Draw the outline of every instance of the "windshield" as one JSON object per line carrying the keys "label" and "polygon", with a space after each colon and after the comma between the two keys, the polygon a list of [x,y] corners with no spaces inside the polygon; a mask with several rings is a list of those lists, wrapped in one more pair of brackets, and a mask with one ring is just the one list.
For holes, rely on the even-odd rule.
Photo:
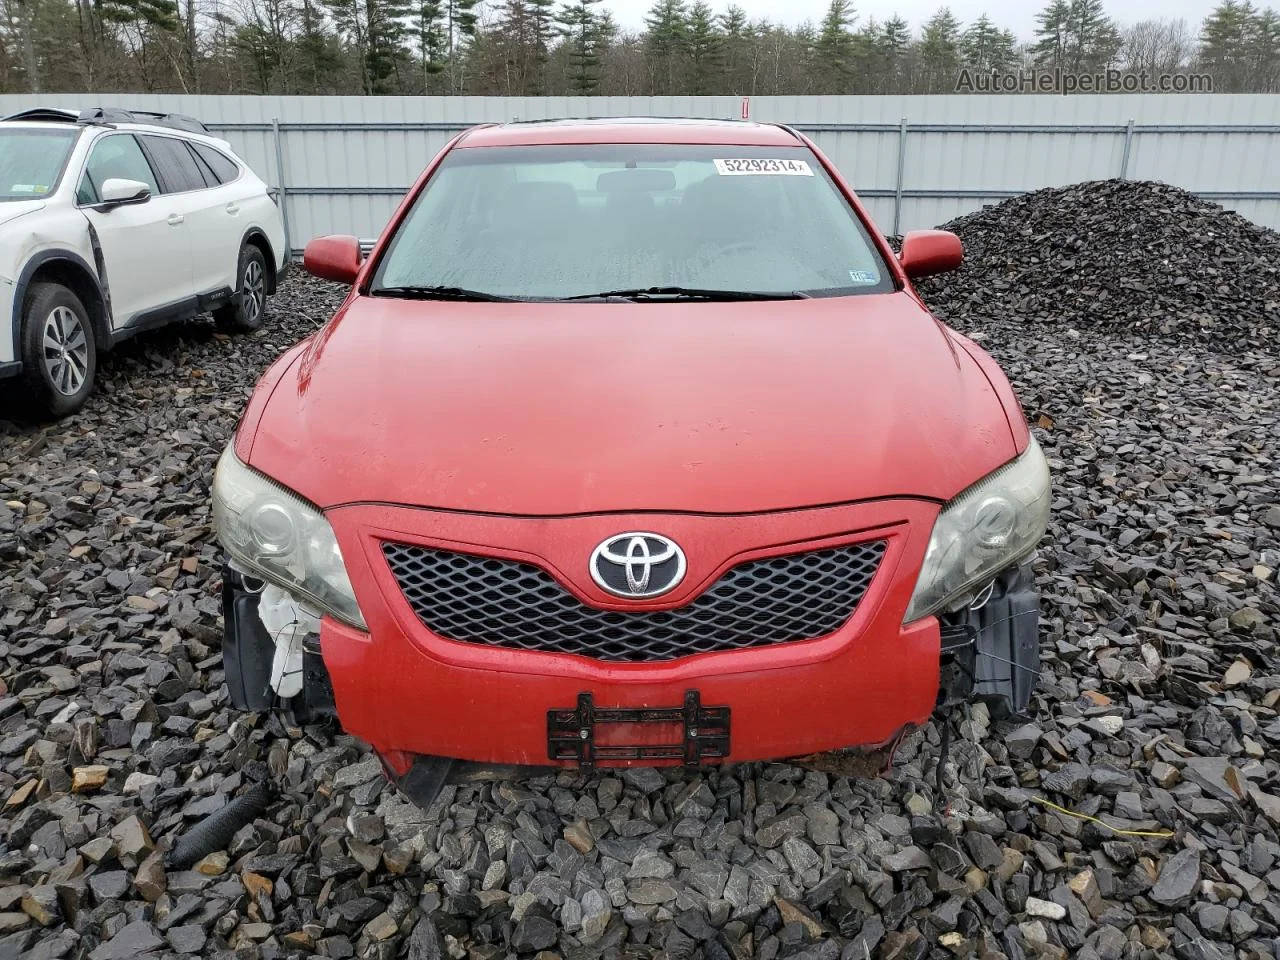
{"label": "windshield", "polygon": [[0,131],[0,201],[28,200],[47,196],[57,187],[69,153],[79,130],[10,129]]}
{"label": "windshield", "polygon": [[858,217],[808,148],[640,144],[457,149],[449,154],[411,207],[377,269],[371,292],[442,287],[516,299],[566,299],[620,291],[689,290],[834,296],[892,291],[892,277]]}

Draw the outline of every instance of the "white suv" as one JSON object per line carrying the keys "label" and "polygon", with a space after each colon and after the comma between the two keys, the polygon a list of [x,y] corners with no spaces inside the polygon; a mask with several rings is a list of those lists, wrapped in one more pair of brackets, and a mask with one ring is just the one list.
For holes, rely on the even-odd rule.
{"label": "white suv", "polygon": [[78,409],[92,389],[98,353],[141,331],[211,310],[219,325],[229,330],[254,330],[263,323],[266,300],[287,267],[288,255],[280,212],[263,182],[200,122],[189,117],[97,108],[80,113],[47,109],[28,110],[0,121],[0,377],[21,377],[17,400],[36,414],[60,416]]}

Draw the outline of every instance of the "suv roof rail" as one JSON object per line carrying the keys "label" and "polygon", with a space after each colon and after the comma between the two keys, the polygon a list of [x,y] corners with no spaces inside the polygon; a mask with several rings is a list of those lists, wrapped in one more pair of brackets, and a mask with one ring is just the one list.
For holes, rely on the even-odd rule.
{"label": "suv roof rail", "polygon": [[18,112],[3,118],[4,121],[34,121],[91,124],[140,123],[168,127],[209,136],[209,129],[196,118],[182,114],[135,110],[113,107],[93,107],[78,111],[60,108],[38,107]]}

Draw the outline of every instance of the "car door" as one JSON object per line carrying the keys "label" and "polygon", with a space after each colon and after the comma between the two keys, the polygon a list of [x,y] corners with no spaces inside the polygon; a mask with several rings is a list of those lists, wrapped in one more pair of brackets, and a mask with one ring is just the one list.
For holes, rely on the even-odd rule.
{"label": "car door", "polygon": [[236,287],[239,281],[237,274],[240,248],[249,229],[259,225],[257,215],[262,204],[274,207],[255,177],[248,176],[239,163],[209,144],[189,140],[187,144],[206,179],[214,185],[210,192],[209,219],[211,232],[225,238],[217,262],[221,271],[218,281],[220,286]]}
{"label": "car door", "polygon": [[[192,297],[192,264],[189,232],[177,198],[165,193],[155,171],[132,133],[116,132],[101,137],[92,145],[77,187],[77,203],[92,228],[101,257],[100,268],[104,285],[110,298],[113,327],[117,329],[184,303]],[[120,204],[103,204],[100,191],[104,181],[115,178],[146,182],[152,193],[146,201]]]}
{"label": "car door", "polygon": [[217,179],[190,149],[186,139],[175,136],[146,134],[141,137],[142,145],[159,172],[162,185],[168,187],[186,219],[192,254],[192,282],[195,295],[205,295],[233,290],[241,237],[234,203]]}

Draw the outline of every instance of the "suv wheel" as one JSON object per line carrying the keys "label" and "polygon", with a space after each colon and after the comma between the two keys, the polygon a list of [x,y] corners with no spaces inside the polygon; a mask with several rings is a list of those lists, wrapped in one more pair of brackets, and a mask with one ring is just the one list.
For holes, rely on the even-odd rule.
{"label": "suv wheel", "polygon": [[33,414],[58,417],[70,414],[81,407],[92,390],[96,368],[96,343],[92,324],[82,303],[70,289],[54,283],[34,283],[26,299],[21,342],[23,373]]}
{"label": "suv wheel", "polygon": [[241,250],[237,271],[238,288],[230,302],[214,311],[213,315],[218,326],[226,330],[238,332],[254,331],[262,327],[265,318],[267,291],[267,270],[265,258],[260,250],[252,244],[247,244]]}

